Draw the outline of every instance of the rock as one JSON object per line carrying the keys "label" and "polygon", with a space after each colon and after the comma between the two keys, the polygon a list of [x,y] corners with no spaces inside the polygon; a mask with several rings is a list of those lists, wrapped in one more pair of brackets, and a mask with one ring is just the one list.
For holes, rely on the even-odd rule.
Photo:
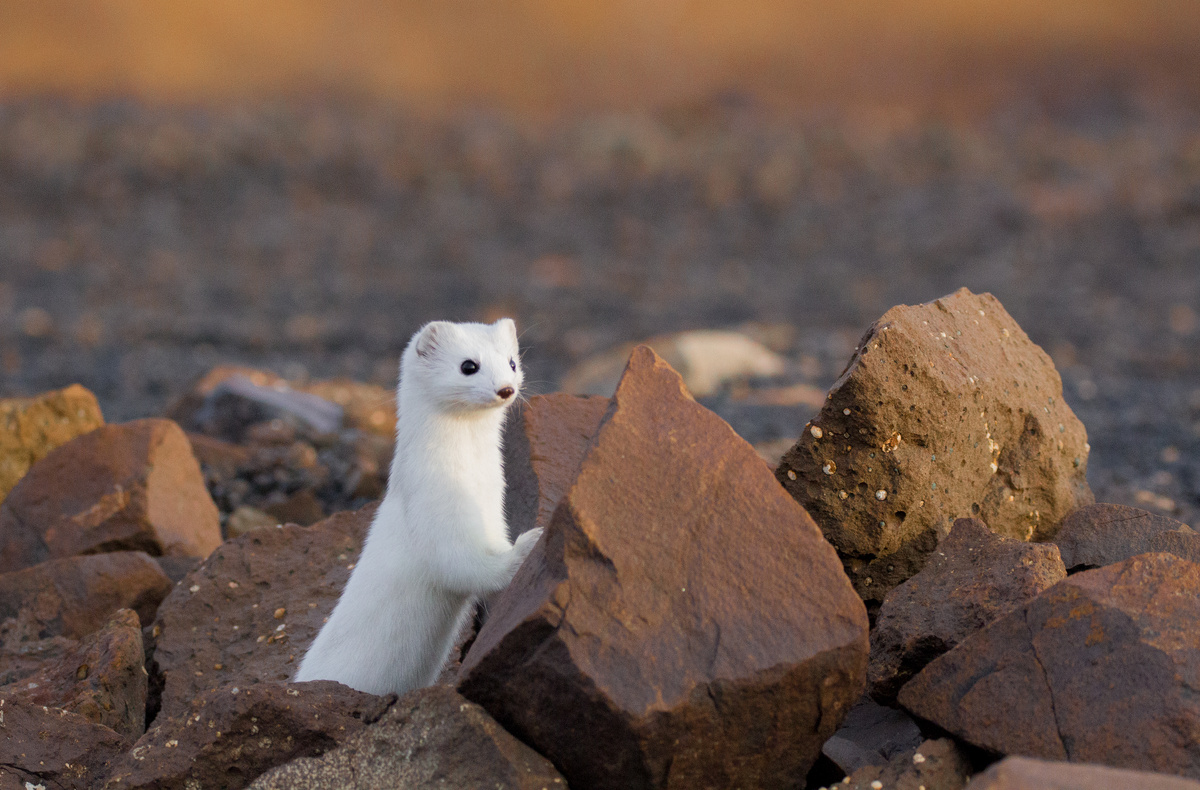
{"label": "rock", "polygon": [[154,555],[207,556],[220,542],[219,518],[185,434],[177,425],[167,420],[151,419],[101,427],[53,450],[27,473],[0,507],[0,572],[20,569],[48,559],[119,550],[142,550]]}
{"label": "rock", "polygon": [[436,686],[412,692],[399,700],[382,719],[318,758],[301,758],[263,775],[250,786],[254,790],[321,790],[334,787],[350,790],[389,790],[393,788],[496,788],[500,790],[566,790],[566,784],[552,764],[504,730],[482,708],[464,699],[450,688]]}
{"label": "rock", "polygon": [[0,782],[15,778],[17,783],[8,785],[28,790],[40,786],[57,790],[89,790],[103,776],[109,763],[122,751],[126,744],[122,736],[105,726],[89,721],[82,716],[59,709],[12,701],[0,697]]}
{"label": "rock", "polygon": [[345,423],[350,427],[393,441],[395,436],[396,416],[395,395],[391,389],[346,379],[323,380],[297,387],[303,391],[339,405],[344,411]]}
{"label": "rock", "polygon": [[1195,692],[1200,655],[1200,566],[1167,554],[1143,554],[1114,565],[1073,575],[969,638],[933,662],[901,689],[898,699],[905,709],[992,753],[1105,764],[1120,767],[1200,777],[1200,751],[1195,734],[1200,733],[1200,701]]}
{"label": "rock", "polygon": [[562,497],[573,482],[582,460],[610,404],[609,398],[575,396],[558,393],[533,396],[506,421],[504,440],[504,467],[507,487],[505,497],[510,536],[514,538],[529,529],[545,527]]}
{"label": "rock", "polygon": [[1151,536],[1148,542],[1148,552],[1164,552],[1194,562],[1200,563],[1200,534],[1188,529],[1182,529],[1175,531],[1167,531]]}
{"label": "rock", "polygon": [[125,608],[115,613],[103,628],[83,638],[76,648],[55,660],[45,662],[35,673],[6,686],[0,686],[0,696],[14,703],[63,709],[111,729],[132,742],[144,732],[147,685],[140,625],[136,613]]}
{"label": "rock", "polygon": [[863,697],[853,706],[837,731],[822,745],[822,753],[840,768],[844,773],[849,774],[863,767],[884,765],[898,754],[909,752],[922,742],[921,730],[912,719],[902,711],[877,704],[868,697]]}
{"label": "rock", "polygon": [[263,511],[275,519],[275,523],[294,523],[304,526],[311,526],[324,518],[324,511],[321,504],[311,489],[300,489],[281,501],[265,505]]}
{"label": "rock", "polygon": [[863,688],[867,647],[865,609],[845,579],[835,554],[806,514],[772,479],[769,468],[727,425],[688,396],[677,373],[646,347],[635,349],[606,418],[543,537],[495,607],[463,663],[459,691],[488,710],[504,727],[552,761],[575,788],[621,787],[780,786],[803,776]]}
{"label": "rock", "polygon": [[239,537],[255,529],[275,526],[281,523],[281,520],[270,514],[256,508],[246,505],[241,505],[229,517],[226,524],[227,536],[231,539]]}
{"label": "rock", "polygon": [[290,525],[256,530],[221,545],[203,564],[185,578],[160,605],[154,628],[156,645],[151,672],[162,677],[161,716],[180,716],[192,700],[207,690],[233,684],[245,689],[262,682],[291,680],[302,656],[336,602],[356,560],[375,508],[337,515],[309,528]]}
{"label": "rock", "polygon": [[110,616],[119,609],[134,609],[143,624],[151,623],[159,604],[171,590],[171,582],[152,558],[142,552],[114,552],[52,560],[23,570],[0,574],[0,645],[9,650],[18,650],[22,644],[57,636],[78,639],[102,627]]}
{"label": "rock", "polygon": [[887,764],[867,766],[852,773],[844,781],[833,786],[830,790],[875,790],[960,790],[965,787],[972,772],[972,766],[966,756],[950,738],[925,741],[893,757]]}
{"label": "rock", "polygon": [[18,398],[0,399],[0,503],[33,465],[57,447],[104,424],[100,408],[93,394],[78,384],[63,389],[44,393],[34,398]]}
{"label": "rock", "polygon": [[[652,338],[644,342],[678,371],[689,391],[698,398],[710,395],[728,382],[753,377],[768,377],[781,375],[786,367],[783,358],[759,342],[738,332],[706,329],[688,331]],[[628,359],[636,344],[627,344],[588,359],[571,369],[561,383],[560,390],[570,394],[610,396],[621,377]]]}
{"label": "rock", "polygon": [[1061,380],[1049,357],[1027,337],[993,296],[962,290],[926,305],[894,307],[870,328],[822,408],[775,471],[778,479],[810,513],[839,552],[858,593],[868,602],[879,603],[893,587],[916,573],[957,518],[977,516],[999,534],[1022,540],[1047,540],[1069,512],[1094,500],[1086,481],[1087,445],[1085,429],[1063,400]]}
{"label": "rock", "polygon": [[899,688],[924,666],[1000,616],[1025,603],[1067,576],[1056,545],[1031,544],[997,535],[976,519],[959,519],[920,572],[891,591],[881,607],[871,638],[871,661],[868,672],[869,692],[880,702],[893,703]]}
{"label": "rock", "polygon": [[157,723],[128,753],[114,762],[105,787],[165,790],[183,790],[196,787],[216,787],[239,790],[267,770],[297,758],[322,754],[359,732],[365,726],[379,719],[396,698],[367,695],[330,680],[307,683],[261,683],[245,688],[227,685],[201,693],[180,716]]}
{"label": "rock", "polygon": [[968,790],[1104,790],[1111,789],[1148,790],[1200,790],[1200,782],[1180,777],[1141,771],[1132,771],[1097,765],[1084,765],[1017,757],[1009,757],[996,763],[974,778],[968,786]]}
{"label": "rock", "polygon": [[237,444],[245,442],[247,430],[252,426],[274,420],[296,425],[319,434],[330,434],[342,429],[344,418],[343,407],[326,399],[291,387],[288,382],[271,373],[236,367],[220,367],[211,371],[191,388],[189,392],[167,410],[168,415],[180,422],[186,429]]}
{"label": "rock", "polygon": [[[1184,550],[1189,538],[1197,534],[1186,525],[1174,519],[1135,508],[1117,504],[1099,503],[1077,509],[1065,518],[1054,540],[1061,550],[1064,563],[1068,569],[1099,567],[1122,561],[1140,553],[1165,550],[1165,545],[1175,545]],[[1178,533],[1183,539],[1172,536],[1174,543],[1163,543],[1163,533]]]}

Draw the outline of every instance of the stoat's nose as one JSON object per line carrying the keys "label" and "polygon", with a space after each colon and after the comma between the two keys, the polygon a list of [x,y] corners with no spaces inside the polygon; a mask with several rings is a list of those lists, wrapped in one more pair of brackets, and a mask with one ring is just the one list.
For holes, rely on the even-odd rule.
{"label": "stoat's nose", "polygon": [[502,398],[506,400],[514,395],[515,389],[509,386],[507,386],[502,388],[497,391],[497,395]]}

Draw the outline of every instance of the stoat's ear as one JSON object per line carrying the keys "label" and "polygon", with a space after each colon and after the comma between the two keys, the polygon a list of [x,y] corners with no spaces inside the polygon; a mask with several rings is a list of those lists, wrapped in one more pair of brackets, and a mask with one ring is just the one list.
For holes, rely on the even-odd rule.
{"label": "stoat's ear", "polygon": [[441,343],[445,341],[449,326],[448,322],[440,321],[434,321],[427,324],[419,330],[414,339],[415,349],[418,356],[427,358],[435,352]]}
{"label": "stoat's ear", "polygon": [[511,339],[515,344],[517,341],[517,332],[515,322],[509,318],[502,318],[495,322],[494,326],[499,330],[501,334]]}

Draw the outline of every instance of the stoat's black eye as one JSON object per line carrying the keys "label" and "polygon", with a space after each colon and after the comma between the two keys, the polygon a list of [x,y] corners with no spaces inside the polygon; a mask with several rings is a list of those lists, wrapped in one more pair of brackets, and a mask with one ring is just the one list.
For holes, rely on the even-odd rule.
{"label": "stoat's black eye", "polygon": [[463,362],[460,367],[461,372],[465,375],[473,375],[479,371],[479,364],[472,360],[468,359]]}
{"label": "stoat's black eye", "polygon": [[510,358],[510,367],[515,373],[516,369],[516,365],[514,360]]}

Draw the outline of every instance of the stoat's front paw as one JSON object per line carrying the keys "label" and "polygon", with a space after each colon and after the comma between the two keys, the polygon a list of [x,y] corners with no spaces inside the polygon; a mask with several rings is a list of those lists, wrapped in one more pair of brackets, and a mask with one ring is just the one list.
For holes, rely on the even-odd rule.
{"label": "stoat's front paw", "polygon": [[513,565],[515,571],[525,560],[530,552],[541,536],[543,532],[543,528],[535,528],[519,535],[513,546],[513,553],[515,561]]}

